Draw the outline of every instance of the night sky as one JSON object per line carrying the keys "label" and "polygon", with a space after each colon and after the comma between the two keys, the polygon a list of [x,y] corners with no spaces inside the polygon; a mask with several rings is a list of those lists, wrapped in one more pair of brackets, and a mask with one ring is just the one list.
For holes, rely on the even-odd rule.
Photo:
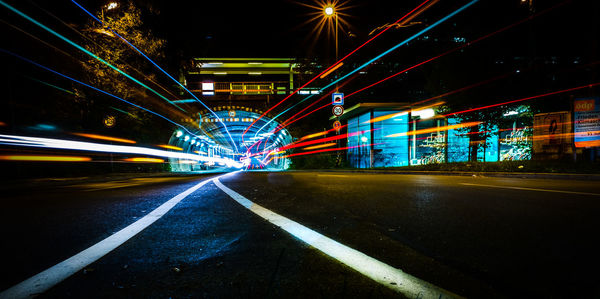
{"label": "night sky", "polygon": [[[327,59],[333,52],[333,41],[323,34],[318,38],[310,33],[318,21],[305,24],[317,11],[300,3],[321,6],[314,0],[211,1],[192,1],[134,0],[135,4],[145,12],[144,23],[152,33],[167,40],[169,54],[180,58],[201,57],[322,57]],[[583,1],[573,1],[569,5],[537,19],[534,34],[540,43],[549,43],[539,48],[564,49],[575,48],[573,52],[589,50],[589,42],[598,38],[589,38],[597,31],[598,23],[597,19],[598,5]],[[378,1],[354,0],[339,3],[344,7],[345,19],[351,27],[343,24],[339,39],[340,54],[346,53],[369,38],[369,33],[377,27],[393,22],[422,2],[418,0],[396,1]],[[480,1],[448,22],[431,31],[434,35],[460,35],[473,38],[491,30],[500,28],[527,16],[529,12],[520,0],[504,1]],[[416,19],[420,24],[406,28],[391,30],[369,47],[383,49],[407,37],[463,5],[466,1],[440,1]],[[77,24],[89,22],[89,18],[70,1],[27,1],[14,3],[32,13],[28,8],[32,2],[55,14],[68,23]],[[109,1],[81,0],[80,4],[95,12]],[[515,36],[527,29],[522,27],[511,34],[509,39],[495,38],[503,42],[513,43],[509,47],[520,47]],[[538,1],[535,2],[536,13],[563,1]],[[486,46],[497,49],[499,43]],[[43,13],[37,14],[32,16],[43,17]]]}

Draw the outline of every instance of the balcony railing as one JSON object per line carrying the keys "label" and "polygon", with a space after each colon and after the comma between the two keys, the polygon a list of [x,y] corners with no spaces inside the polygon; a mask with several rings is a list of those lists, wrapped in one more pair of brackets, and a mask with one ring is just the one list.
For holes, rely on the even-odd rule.
{"label": "balcony railing", "polygon": [[[289,94],[289,82],[214,82],[214,91],[217,95],[221,94],[222,95],[226,94],[235,95],[262,95],[285,94]],[[194,92],[201,92],[205,90],[191,90]]]}

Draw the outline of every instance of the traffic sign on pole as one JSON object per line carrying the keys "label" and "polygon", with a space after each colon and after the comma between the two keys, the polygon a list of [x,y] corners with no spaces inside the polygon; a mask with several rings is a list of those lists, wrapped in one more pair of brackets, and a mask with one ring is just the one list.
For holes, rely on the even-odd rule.
{"label": "traffic sign on pole", "polygon": [[338,134],[339,134],[339,133],[341,126],[341,122],[337,120],[333,123],[333,128],[335,129]]}
{"label": "traffic sign on pole", "polygon": [[333,105],[332,111],[334,116],[338,117],[344,114],[344,110],[343,106],[339,105],[335,105],[334,107]]}
{"label": "traffic sign on pole", "polygon": [[333,93],[332,96],[332,104],[335,105],[344,105],[344,94],[342,93]]}

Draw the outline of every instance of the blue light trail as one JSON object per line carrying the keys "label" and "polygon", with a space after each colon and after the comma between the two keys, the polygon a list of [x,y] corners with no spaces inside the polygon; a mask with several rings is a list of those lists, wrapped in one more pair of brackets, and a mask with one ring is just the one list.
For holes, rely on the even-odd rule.
{"label": "blue light trail", "polygon": [[22,17],[38,26],[64,41],[97,60],[105,64],[114,70],[121,74],[130,79],[141,86],[151,91],[158,96],[174,106],[180,110],[186,112],[185,110],[179,107],[161,94],[157,92],[153,89],[116,67],[72,41],[63,36],[51,29],[32,18],[20,11],[1,0],[0,0],[0,4]]}
{"label": "blue light trail", "polygon": [[200,137],[195,134],[189,131],[185,126],[181,125],[162,115],[158,113],[136,104],[128,101],[110,93],[90,85],[68,76],[49,68],[29,59],[4,49],[0,47],[0,52],[6,53],[36,66],[67,79],[109,96],[133,106],[155,115],[179,127],[190,134],[196,137]]}
{"label": "blue light trail", "polygon": [[[106,27],[109,30],[117,36],[128,45],[135,50],[171,79],[190,94],[195,100],[204,106],[207,110],[211,112],[223,126],[237,152],[238,150],[237,146],[225,124],[223,122],[212,109],[209,108],[205,103],[200,100],[190,91],[186,87],[173,77],[156,63],[136,47],[123,37],[115,31],[109,26],[106,26],[103,22],[77,2],[74,0],[72,0],[73,3],[85,12],[95,20]],[[183,101],[177,101],[180,103],[184,103]]]}
{"label": "blue light trail", "polygon": [[[321,94],[325,89],[326,89],[332,86],[354,74],[367,66],[385,56],[400,47],[404,45],[435,27],[453,17],[457,14],[461,12],[480,0],[473,0],[468,3],[453,12],[429,26],[403,41],[370,60],[365,63],[347,74],[336,80],[324,87],[319,90]],[[256,132],[255,137],[257,136],[260,131],[264,129],[267,125],[285,113],[314,96],[312,95],[307,97],[283,111],[274,117],[268,122],[264,125]]]}

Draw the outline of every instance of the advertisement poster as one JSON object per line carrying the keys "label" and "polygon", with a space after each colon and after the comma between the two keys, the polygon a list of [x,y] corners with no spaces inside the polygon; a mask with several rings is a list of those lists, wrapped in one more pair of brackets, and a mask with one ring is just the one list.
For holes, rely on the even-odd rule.
{"label": "advertisement poster", "polygon": [[574,101],[574,141],[576,147],[596,147],[600,146],[600,97],[592,97],[590,98],[579,98]]}

